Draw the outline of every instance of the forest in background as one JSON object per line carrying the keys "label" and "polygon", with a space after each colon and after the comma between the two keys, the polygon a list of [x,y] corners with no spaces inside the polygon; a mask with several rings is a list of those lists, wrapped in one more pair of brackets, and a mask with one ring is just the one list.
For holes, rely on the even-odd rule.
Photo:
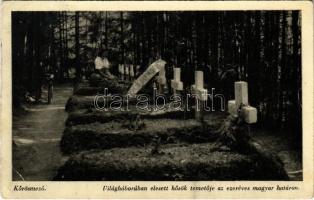
{"label": "forest in background", "polygon": [[186,88],[194,82],[194,71],[198,69],[204,70],[204,79],[209,88],[216,88],[217,92],[221,92],[229,99],[234,97],[233,82],[239,80],[247,81],[249,86],[249,100],[251,105],[258,108],[259,114],[259,126],[275,128],[297,131],[300,135],[302,110],[301,71],[301,17],[299,11],[206,11],[185,12],[12,12],[12,48],[13,96],[14,106],[18,106],[25,92],[33,93],[41,82],[41,73],[46,72],[55,73],[55,79],[60,82],[67,81],[70,77],[69,69],[76,68],[76,78],[88,77],[94,68],[94,59],[99,49],[109,49],[109,59],[113,67],[113,71],[117,72],[118,64],[125,63],[139,64],[143,72],[151,62],[157,59],[166,52],[171,52],[173,59],[174,65],[182,69],[182,78]]}

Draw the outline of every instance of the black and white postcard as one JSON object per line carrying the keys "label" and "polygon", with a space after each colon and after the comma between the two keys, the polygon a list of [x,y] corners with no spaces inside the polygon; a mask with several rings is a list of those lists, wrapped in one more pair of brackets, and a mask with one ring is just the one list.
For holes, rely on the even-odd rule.
{"label": "black and white postcard", "polygon": [[202,198],[313,198],[313,5],[310,1],[228,2],[202,2],[152,1],[135,2],[52,1],[46,2],[27,1],[19,2],[3,2],[2,26],[1,101],[1,166],[2,195],[6,198]]}

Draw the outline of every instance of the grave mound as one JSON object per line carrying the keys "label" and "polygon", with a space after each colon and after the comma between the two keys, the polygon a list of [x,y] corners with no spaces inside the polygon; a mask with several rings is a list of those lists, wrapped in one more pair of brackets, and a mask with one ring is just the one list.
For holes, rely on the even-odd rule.
{"label": "grave mound", "polygon": [[79,85],[77,89],[72,93],[75,95],[82,95],[84,96],[95,95],[104,91],[103,90],[101,87],[95,87],[83,85]]}
{"label": "grave mound", "polygon": [[106,150],[100,150],[84,151],[78,154],[73,155],[59,170],[54,180],[59,181],[186,181],[239,180],[288,180],[288,177],[283,167],[270,162],[266,162],[259,154],[242,154],[237,152],[222,148],[218,151],[214,143],[204,143],[202,144],[195,144],[189,145],[179,144],[164,145],[160,146],[158,151],[154,151],[154,147],[148,147],[138,148],[134,147],[122,148],[117,148]]}
{"label": "grave mound", "polygon": [[[74,125],[94,123],[97,122],[102,123],[106,123],[112,121],[120,121],[120,122],[125,120],[132,119],[138,116],[142,119],[162,119],[160,118],[169,119],[190,119],[194,117],[192,112],[185,112],[180,110],[168,108],[167,109],[154,111],[154,110],[149,108],[149,110],[143,110],[139,109],[134,106],[130,106],[127,111],[123,110],[111,111],[102,111],[94,109],[81,110],[76,112],[71,112],[68,117],[66,121],[66,126],[70,126]],[[127,108],[122,108],[125,109]]]}
{"label": "grave mound", "polygon": [[136,96],[130,96],[124,95],[120,96],[108,95],[99,94],[97,97],[96,95],[86,96],[74,95],[69,98],[66,104],[65,109],[67,112],[73,112],[82,109],[92,109],[96,108],[96,103],[99,108],[106,108],[110,109],[110,107],[111,103],[115,102],[115,107],[117,107],[121,102],[121,107],[132,106],[140,104],[143,106],[145,103],[149,103],[149,105],[163,105],[170,102],[169,97],[167,97],[164,101],[161,99],[157,99],[147,95],[148,94],[144,94],[147,98],[148,99],[144,99],[144,97],[139,97],[140,94]]}
{"label": "grave mound", "polygon": [[[86,96],[84,96],[74,95],[69,98],[66,104],[65,109],[68,112],[72,112],[76,111],[80,109],[94,109],[96,106],[96,101],[99,108],[102,108],[106,106],[109,106],[112,101],[113,101],[112,96],[109,95],[105,96],[101,94],[99,94],[99,97],[98,100],[96,95]],[[122,96],[122,104],[124,105],[128,104],[129,105],[133,105],[137,103],[137,102],[136,98],[126,97],[127,96]],[[119,100],[117,99],[116,99],[117,101]]]}
{"label": "grave mound", "polygon": [[103,124],[97,123],[86,124],[67,127],[64,132],[61,141],[61,151],[66,154],[84,150],[97,149],[107,149],[117,147],[123,147],[136,146],[141,147],[149,145],[156,142],[156,141],[161,144],[170,143],[202,143],[216,140],[214,134],[210,134],[213,127],[207,126],[194,120],[179,120],[157,119],[152,120],[144,119],[129,119],[129,121],[119,122],[111,122]]}

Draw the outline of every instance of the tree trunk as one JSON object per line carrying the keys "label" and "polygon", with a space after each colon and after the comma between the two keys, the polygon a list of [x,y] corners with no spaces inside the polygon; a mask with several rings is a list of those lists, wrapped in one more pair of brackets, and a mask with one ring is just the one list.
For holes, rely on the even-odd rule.
{"label": "tree trunk", "polygon": [[121,63],[124,64],[125,64],[125,59],[124,44],[124,21],[123,12],[120,12],[120,32],[121,30],[120,35],[120,40],[121,50],[120,48],[121,54]]}
{"label": "tree trunk", "polygon": [[77,10],[75,13],[75,47],[76,63],[75,61],[76,65],[76,79],[79,80],[80,80],[81,76],[81,68],[80,64],[81,66],[80,59],[80,49],[79,36],[80,38],[79,31],[79,13]]}

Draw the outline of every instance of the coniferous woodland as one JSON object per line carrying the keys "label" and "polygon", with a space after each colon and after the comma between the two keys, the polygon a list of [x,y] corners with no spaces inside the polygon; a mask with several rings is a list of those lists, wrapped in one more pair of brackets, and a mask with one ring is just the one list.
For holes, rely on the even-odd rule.
{"label": "coniferous woodland", "polygon": [[154,61],[166,52],[170,52],[175,66],[180,67],[183,74],[182,78],[186,88],[194,82],[194,70],[199,69],[204,70],[204,78],[208,88],[216,88],[216,92],[224,94],[227,100],[232,99],[234,95],[233,82],[239,80],[248,81],[250,104],[258,109],[258,124],[265,127],[274,128],[283,128],[297,131],[301,129],[302,104],[301,93],[301,16],[299,11],[233,11],[185,12],[12,12],[12,45],[13,99],[15,108],[22,103],[24,95],[28,92],[36,97],[38,88],[42,83],[41,78],[43,73],[50,72],[54,74],[57,82],[64,82],[73,77],[71,72],[75,70],[75,79],[88,78],[94,68],[94,60],[99,49],[109,49],[108,58],[112,65],[113,74],[118,71],[118,64],[129,63],[140,65],[142,72]]}

